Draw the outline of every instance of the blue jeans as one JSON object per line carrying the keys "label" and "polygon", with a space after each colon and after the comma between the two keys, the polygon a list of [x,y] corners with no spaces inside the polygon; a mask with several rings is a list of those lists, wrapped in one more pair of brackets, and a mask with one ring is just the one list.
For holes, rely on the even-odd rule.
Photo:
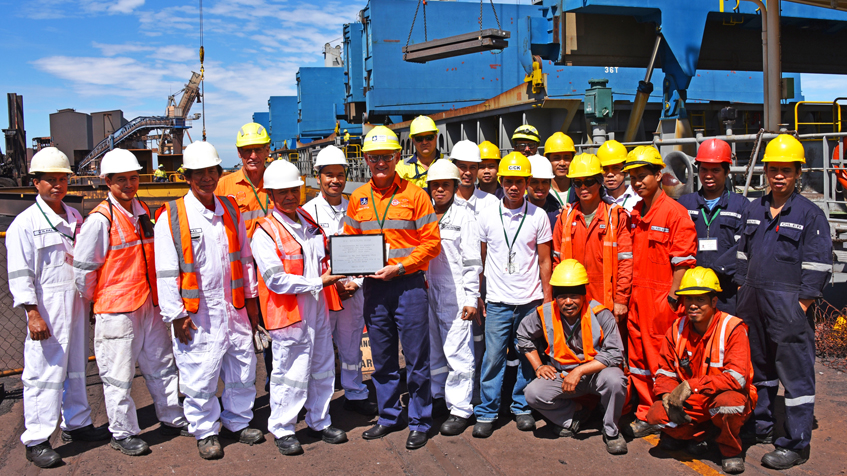
{"label": "blue jeans", "polygon": [[482,363],[481,396],[482,403],[474,408],[477,422],[492,422],[497,419],[500,408],[502,387],[508,352],[519,356],[519,365],[516,382],[512,392],[511,412],[516,415],[529,414],[531,410],[524,395],[524,390],[530,380],[534,377],[533,370],[525,357],[516,351],[516,332],[520,322],[542,304],[542,299],[521,305],[510,305],[492,302],[486,303],[485,336],[485,352]]}

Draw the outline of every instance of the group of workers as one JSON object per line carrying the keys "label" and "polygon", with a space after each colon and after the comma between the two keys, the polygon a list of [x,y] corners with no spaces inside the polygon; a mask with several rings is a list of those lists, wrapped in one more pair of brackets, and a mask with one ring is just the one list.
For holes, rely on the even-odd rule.
{"label": "group of workers", "polygon": [[[786,469],[808,460],[815,398],[813,308],[831,274],[832,246],[825,214],[796,189],[805,155],[796,138],[782,134],[768,144],[763,160],[770,193],[751,202],[726,186],[733,154],[727,143],[713,138],[700,145],[696,160],[701,190],[673,201],[661,188],[664,162],[657,148],[606,142],[594,154],[577,154],[572,140],[560,131],[550,136],[539,156],[540,134],[530,125],[519,126],[512,138],[514,151],[503,157],[495,144],[459,141],[444,158],[437,147],[438,126],[424,115],[410,123],[415,154],[403,161],[398,136],[381,125],[366,134],[362,148],[372,179],[345,197],[348,160],[334,145],[322,149],[313,164],[321,194],[302,206],[303,177],[296,166],[282,159],[266,164],[271,141],[261,124],[248,123],[238,131],[236,144],[243,168],[222,178],[221,160],[212,144],[197,141],[185,149],[183,168],[191,191],[154,212],[136,198],[140,166],[131,152],[115,148],[104,156],[100,169],[110,194],[86,219],[62,202],[71,168],[62,152],[48,147],[34,155],[30,171],[39,196],[7,229],[8,275],[15,306],[25,307],[28,323],[23,377],[26,457],[42,468],[62,461],[47,440],[60,423],[63,441],[111,439],[110,446],[128,455],[146,454],[130,392],[137,363],[144,377],[164,434],[193,436],[203,459],[223,457],[219,436],[252,445],[265,438],[251,423],[256,392],[256,353],[264,350],[271,410],[268,427],[282,455],[303,453],[294,427],[303,408],[308,431],[331,445],[347,441],[346,432],[332,425],[328,407],[334,391],[336,346],[346,410],[379,418],[362,436],[371,440],[408,427],[407,449],[423,448],[432,432],[433,417],[448,416],[439,429],[443,435],[460,435],[473,423],[472,437],[489,438],[506,399],[520,431],[536,429],[535,410],[557,437],[577,436],[595,409],[602,414],[602,438],[609,454],[626,454],[625,433],[634,438],[660,433],[660,447],[702,456],[713,438],[727,473],[743,473],[742,442],[775,444],[761,460],[769,468]],[[386,266],[368,276],[333,275],[329,242],[337,235],[382,234],[386,245]],[[95,325],[95,349],[109,420],[108,428],[93,428],[84,383],[89,313]],[[376,405],[362,380],[360,343],[366,326],[373,358]],[[779,383],[785,388],[784,433],[775,439],[774,410]],[[401,403],[400,347],[409,399],[406,412]],[[222,408],[216,396],[219,379],[223,381]],[[514,385],[504,383],[507,370],[515,374]],[[632,411],[632,424],[620,423]]]}

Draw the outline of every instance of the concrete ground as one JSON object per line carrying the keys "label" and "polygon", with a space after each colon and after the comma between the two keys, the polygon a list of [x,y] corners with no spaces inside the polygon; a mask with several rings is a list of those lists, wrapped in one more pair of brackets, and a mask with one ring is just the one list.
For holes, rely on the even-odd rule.
{"label": "concrete ground", "polygon": [[[64,459],[64,466],[43,471],[25,460],[25,449],[19,440],[23,427],[20,378],[0,379],[5,385],[7,396],[0,405],[0,475],[88,475],[92,474],[147,475],[171,474],[208,476],[238,474],[310,474],[507,475],[574,474],[589,475],[630,474],[665,475],[688,474],[720,475],[720,455],[715,447],[704,459],[696,460],[683,453],[668,453],[655,448],[659,438],[653,436],[629,442],[629,454],[611,457],[606,451],[599,432],[600,422],[594,419],[577,439],[553,439],[541,420],[534,434],[518,432],[512,419],[502,417],[493,436],[487,439],[474,439],[469,428],[462,435],[454,437],[434,436],[424,448],[414,451],[405,450],[406,431],[394,433],[381,440],[365,441],[360,436],[372,423],[370,419],[342,410],[343,392],[336,392],[331,407],[333,424],[347,431],[350,441],[336,447],[307,436],[302,418],[296,428],[306,454],[288,458],[279,454],[267,429],[267,419],[270,413],[268,395],[263,388],[265,367],[260,363],[253,426],[266,432],[267,441],[251,447],[222,439],[226,456],[218,461],[204,461],[198,456],[195,439],[184,437],[165,438],[159,435],[151,399],[140,374],[136,375],[132,393],[138,408],[142,436],[150,445],[152,453],[139,457],[128,457],[110,448],[107,443],[61,443],[58,430],[50,441]],[[790,475],[828,475],[847,474],[847,431],[847,375],[819,365],[817,369],[816,427],[814,431],[811,458],[808,463],[783,473]],[[93,411],[95,426],[107,424],[101,385],[93,362],[88,369],[89,400]],[[747,449],[746,474],[778,474],[762,467],[758,460],[772,447],[759,445]]]}

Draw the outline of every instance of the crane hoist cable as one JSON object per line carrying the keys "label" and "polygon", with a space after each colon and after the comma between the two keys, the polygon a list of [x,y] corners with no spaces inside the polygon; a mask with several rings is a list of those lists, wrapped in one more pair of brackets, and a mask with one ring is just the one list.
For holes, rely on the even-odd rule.
{"label": "crane hoist cable", "polygon": [[[406,47],[408,47],[410,42],[412,33],[415,25],[418,12],[420,9],[422,3],[423,6],[424,41],[427,42],[428,38],[426,16],[426,10],[427,0],[418,0],[418,1],[409,33],[407,38]],[[480,0],[480,11],[478,20],[480,35],[480,42],[482,42],[483,28],[483,14],[484,0]],[[495,20],[497,24],[498,30],[502,30],[502,27],[494,5],[493,0],[489,0],[491,5]]]}
{"label": "crane hoist cable", "polygon": [[206,142],[205,109],[205,103],[204,58],[205,54],[204,50],[203,15],[203,1],[199,0],[199,15],[200,37],[199,57],[201,65],[200,79],[201,91],[198,100],[201,104],[202,130],[202,140]]}

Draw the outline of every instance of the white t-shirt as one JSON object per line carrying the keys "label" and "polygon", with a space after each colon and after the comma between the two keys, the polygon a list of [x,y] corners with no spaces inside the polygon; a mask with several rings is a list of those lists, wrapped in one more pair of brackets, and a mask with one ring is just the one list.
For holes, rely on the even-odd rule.
{"label": "white t-shirt", "polygon": [[[487,250],[484,275],[486,279],[486,302],[494,302],[512,305],[522,305],[537,300],[543,299],[543,290],[541,281],[537,245],[552,242],[552,234],[547,212],[525,201],[518,209],[512,210],[505,207],[501,200],[500,205],[484,208],[477,218],[481,242],[487,243]],[[509,273],[509,251],[503,227],[510,243],[514,242],[512,249],[513,273]],[[526,209],[526,217],[521,228],[521,223]]]}
{"label": "white t-shirt", "polygon": [[475,217],[479,216],[480,212],[484,209],[492,206],[496,207],[500,202],[495,195],[484,192],[475,187],[473,195],[467,200],[456,194],[455,198],[457,202],[464,203],[473,211]]}
{"label": "white t-shirt", "polygon": [[632,189],[631,185],[627,185],[624,193],[616,199],[609,195],[604,196],[604,201],[608,204],[614,203],[619,205],[624,208],[630,213],[634,207],[642,198]]}

